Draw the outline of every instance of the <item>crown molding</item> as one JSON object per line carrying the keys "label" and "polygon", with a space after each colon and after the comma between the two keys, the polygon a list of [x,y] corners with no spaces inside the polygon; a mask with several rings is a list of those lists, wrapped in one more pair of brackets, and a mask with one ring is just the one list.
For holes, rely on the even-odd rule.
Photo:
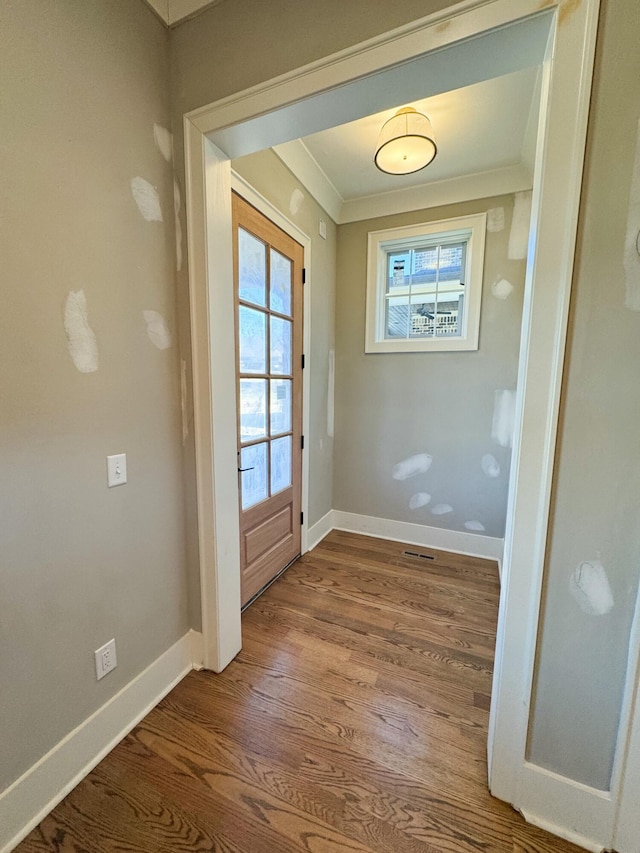
{"label": "crown molding", "polygon": [[219,4],[223,0],[144,0],[162,21],[167,27],[172,27],[197,14],[206,8],[212,6]]}
{"label": "crown molding", "polygon": [[345,200],[300,139],[280,145],[274,146],[273,150],[294,175],[305,187],[336,224],[342,224],[411,211],[427,209],[444,205],[508,194],[531,189],[532,185],[532,174],[524,165],[520,164],[383,193]]}

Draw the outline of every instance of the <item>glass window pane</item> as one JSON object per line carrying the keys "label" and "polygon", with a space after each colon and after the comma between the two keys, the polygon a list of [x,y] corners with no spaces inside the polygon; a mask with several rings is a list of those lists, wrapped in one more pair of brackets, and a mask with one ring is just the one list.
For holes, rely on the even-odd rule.
{"label": "glass window pane", "polygon": [[407,338],[409,325],[409,312],[408,297],[393,297],[386,300],[385,337],[388,339]]}
{"label": "glass window pane", "polygon": [[266,314],[260,311],[243,306],[239,306],[239,355],[240,373],[266,373]]}
{"label": "glass window pane", "polygon": [[273,249],[270,249],[270,309],[279,313],[291,315],[291,270],[292,264],[290,260]]}
{"label": "glass window pane", "polygon": [[423,289],[427,292],[433,292],[433,285],[436,281],[438,277],[438,271],[439,259],[438,246],[434,246],[428,248],[418,249],[413,252],[412,263],[412,277],[414,285],[432,285]]}
{"label": "glass window pane", "polygon": [[271,316],[270,320],[271,326],[271,336],[270,345],[271,349],[270,360],[270,372],[274,374],[291,374],[291,365],[292,361],[291,356],[291,332],[292,322],[277,317]]}
{"label": "glass window pane", "polygon": [[263,443],[243,448],[240,455],[241,462],[240,467],[246,470],[241,473],[241,505],[244,510],[264,500],[268,495],[267,452],[267,443]]}
{"label": "glass window pane", "polygon": [[464,296],[453,293],[439,292],[438,296],[437,307],[436,329],[435,333],[437,337],[459,337],[461,334],[463,315]]}
{"label": "glass window pane", "polygon": [[448,282],[450,281],[459,283],[463,280],[464,258],[464,248],[463,244],[454,244],[450,245],[445,245],[440,247],[439,277],[440,282]]}
{"label": "glass window pane", "polygon": [[267,405],[266,398],[266,391],[267,381],[260,379],[240,379],[240,438],[242,442],[252,440],[266,436],[267,423],[266,414]]}
{"label": "glass window pane", "polygon": [[435,336],[436,320],[436,303],[433,296],[419,295],[414,295],[411,301],[411,323],[409,333],[409,337],[414,338],[426,338]]}
{"label": "glass window pane", "polygon": [[279,434],[291,431],[292,413],[292,381],[287,379],[275,379],[271,381],[270,406],[270,424],[271,434]]}
{"label": "glass window pane", "polygon": [[238,233],[238,259],[239,299],[247,301],[262,306],[266,306],[266,247],[264,243],[240,227]]}
{"label": "glass window pane", "polygon": [[291,435],[271,441],[271,494],[281,491],[291,485]]}
{"label": "glass window pane", "polygon": [[388,276],[388,292],[396,292],[400,289],[408,287],[410,279],[410,272],[411,254],[409,250],[406,251],[392,252],[387,254],[388,264],[387,274]]}

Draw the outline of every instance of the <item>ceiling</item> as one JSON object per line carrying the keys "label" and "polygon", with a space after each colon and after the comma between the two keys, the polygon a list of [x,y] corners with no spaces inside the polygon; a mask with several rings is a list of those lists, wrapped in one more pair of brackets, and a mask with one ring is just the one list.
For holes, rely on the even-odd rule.
{"label": "ceiling", "polygon": [[[461,193],[463,184],[478,185],[478,191],[467,197],[480,197],[477,192],[487,195],[487,187],[495,183],[496,191],[488,194],[493,195],[531,188],[540,90],[539,66],[534,66],[405,104],[274,147],[276,153],[318,199],[337,222],[361,218],[359,211],[381,215],[400,205],[407,209],[417,209],[424,204],[424,193],[429,187],[439,203],[445,203],[454,185],[456,194]],[[412,106],[431,118],[438,150],[435,160],[422,171],[406,176],[392,176],[381,172],[374,166],[373,157],[380,127],[402,106]],[[322,192],[316,191],[323,182]]]}

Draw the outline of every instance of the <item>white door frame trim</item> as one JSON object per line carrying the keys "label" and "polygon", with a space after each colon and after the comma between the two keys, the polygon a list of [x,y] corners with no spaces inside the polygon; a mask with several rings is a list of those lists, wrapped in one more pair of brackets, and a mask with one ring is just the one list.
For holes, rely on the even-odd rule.
{"label": "white door frame trim", "polygon": [[[570,779],[549,797],[527,777],[525,757],[566,334],[599,6],[599,0],[548,0],[543,11],[553,15],[537,157],[527,276],[519,382],[489,744],[491,791],[555,830],[598,843],[612,831],[608,815],[598,810],[591,789],[577,790]],[[468,0],[453,7],[185,115],[186,177],[200,553],[205,666],[220,672],[241,648],[235,422],[235,386],[224,374],[225,353],[233,351],[231,267],[230,201],[230,160],[206,136],[390,67],[540,13],[541,0]]]}

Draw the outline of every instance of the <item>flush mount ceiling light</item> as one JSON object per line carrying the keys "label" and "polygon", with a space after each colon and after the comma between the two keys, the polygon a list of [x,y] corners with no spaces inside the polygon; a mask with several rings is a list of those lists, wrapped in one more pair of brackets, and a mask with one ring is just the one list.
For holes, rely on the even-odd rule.
{"label": "flush mount ceiling light", "polygon": [[382,171],[389,174],[402,175],[414,173],[426,167],[434,158],[437,151],[430,119],[409,106],[401,109],[383,125],[380,132],[374,158],[375,165]]}

